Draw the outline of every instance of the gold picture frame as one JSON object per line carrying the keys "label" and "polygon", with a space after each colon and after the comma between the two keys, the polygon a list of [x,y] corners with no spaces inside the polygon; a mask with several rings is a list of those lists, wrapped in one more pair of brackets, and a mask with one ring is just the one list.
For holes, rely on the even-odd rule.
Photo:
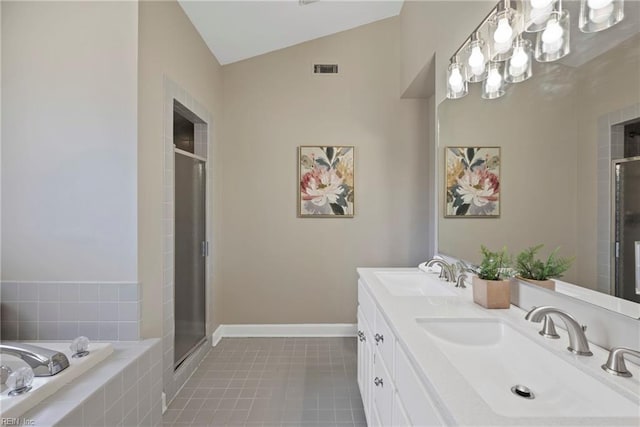
{"label": "gold picture frame", "polygon": [[328,146],[298,146],[297,217],[302,218],[353,218],[355,214],[355,146]]}
{"label": "gold picture frame", "polygon": [[500,146],[474,147],[466,147],[455,146],[445,147],[444,164],[444,218],[499,218],[501,214],[501,150]]}

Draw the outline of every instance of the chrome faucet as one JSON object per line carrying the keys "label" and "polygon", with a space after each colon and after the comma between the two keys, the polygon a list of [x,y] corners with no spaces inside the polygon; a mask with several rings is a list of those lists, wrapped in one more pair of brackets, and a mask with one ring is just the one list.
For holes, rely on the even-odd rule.
{"label": "chrome faucet", "polygon": [[620,348],[612,348],[609,355],[608,359],[606,363],[602,365],[602,369],[611,374],[624,377],[631,377],[632,375],[630,371],[626,367],[624,359],[624,355],[627,354],[640,358],[640,351],[633,350],[628,348]]}
{"label": "chrome faucet", "polygon": [[56,351],[29,344],[5,341],[0,343],[0,354],[8,354],[19,358],[26,362],[33,370],[35,376],[39,377],[46,376],[52,376],[69,367],[69,362],[67,358],[63,353]]}
{"label": "chrome faucet", "polygon": [[[589,356],[593,355],[589,348],[588,341],[585,334],[586,326],[581,326],[573,316],[557,308],[549,306],[544,306],[542,307],[535,307],[526,314],[525,319],[531,322],[539,323],[543,321],[547,315],[554,314],[560,317],[565,324],[569,337],[569,345],[568,350],[578,355]],[[547,332],[543,329],[540,333],[544,335],[542,332]]]}
{"label": "chrome faucet", "polygon": [[455,276],[453,271],[452,266],[445,261],[441,259],[437,258],[432,258],[426,263],[426,267],[431,267],[438,264],[441,268],[439,278],[444,279],[448,282],[455,282]]}

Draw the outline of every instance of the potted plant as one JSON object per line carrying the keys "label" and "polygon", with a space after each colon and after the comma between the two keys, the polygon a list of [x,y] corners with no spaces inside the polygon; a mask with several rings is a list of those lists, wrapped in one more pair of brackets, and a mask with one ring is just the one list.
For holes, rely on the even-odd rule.
{"label": "potted plant", "polygon": [[508,280],[511,274],[510,266],[511,260],[505,248],[497,252],[493,252],[481,245],[481,252],[483,256],[482,262],[476,271],[477,276],[473,277],[472,282],[474,302],[488,309],[510,308],[510,281]]}
{"label": "potted plant", "polygon": [[555,282],[550,278],[556,278],[561,277],[564,272],[569,269],[573,259],[558,257],[559,247],[553,250],[545,262],[535,256],[544,245],[540,244],[526,249],[516,256],[515,270],[518,277],[528,282],[551,290],[555,290]]}

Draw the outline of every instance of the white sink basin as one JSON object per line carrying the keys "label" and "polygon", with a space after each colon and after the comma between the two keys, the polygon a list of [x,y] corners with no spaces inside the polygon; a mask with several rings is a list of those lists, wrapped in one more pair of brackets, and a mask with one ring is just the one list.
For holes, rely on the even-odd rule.
{"label": "white sink basin", "polygon": [[454,285],[450,283],[441,282],[438,278],[420,271],[411,271],[407,272],[376,272],[375,274],[385,288],[392,296],[454,296],[457,294],[451,289]]}
{"label": "white sink basin", "polygon": [[[476,318],[472,319],[416,319],[420,326],[462,376],[494,412],[504,416],[517,417],[538,417],[543,416],[556,417],[638,417],[640,412],[638,402],[634,402],[546,349],[498,319]],[[524,385],[533,392],[535,399],[526,399],[511,393],[511,386]]]}

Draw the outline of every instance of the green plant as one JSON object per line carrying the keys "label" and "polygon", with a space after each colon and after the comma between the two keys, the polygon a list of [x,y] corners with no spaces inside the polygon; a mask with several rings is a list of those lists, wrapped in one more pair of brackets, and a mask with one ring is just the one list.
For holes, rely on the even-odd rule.
{"label": "green plant", "polygon": [[502,280],[510,276],[510,271],[509,267],[511,263],[511,258],[507,253],[506,247],[503,247],[501,251],[495,252],[491,251],[483,245],[481,247],[481,251],[483,258],[480,265],[477,270],[477,274],[480,279],[487,280]]}
{"label": "green plant", "polygon": [[545,262],[536,258],[536,253],[544,246],[542,244],[528,248],[521,252],[516,258],[515,269],[518,275],[525,279],[544,280],[561,277],[564,272],[568,270],[573,260],[572,258],[566,258],[558,257],[557,254],[560,248],[556,248],[549,256]]}

